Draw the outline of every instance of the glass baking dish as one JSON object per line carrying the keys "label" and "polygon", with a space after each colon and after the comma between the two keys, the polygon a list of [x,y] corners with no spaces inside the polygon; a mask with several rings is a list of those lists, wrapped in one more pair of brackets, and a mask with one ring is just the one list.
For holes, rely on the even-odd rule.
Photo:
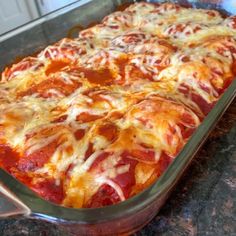
{"label": "glass baking dish", "polygon": [[[74,209],[58,206],[44,200],[0,168],[0,217],[7,217],[19,215],[24,215],[29,218],[40,219],[52,222],[56,224],[62,229],[72,235],[111,235],[130,234],[141,228],[146,224],[154,217],[169,195],[198,150],[204,142],[210,132],[232,101],[236,94],[236,81],[233,82],[198,128],[181,152],[170,165],[161,177],[152,185],[144,191],[129,199],[116,205],[94,209]],[[17,29],[17,34],[13,31],[0,36],[1,54],[5,56],[0,58],[0,71],[17,56],[25,56],[34,53],[65,36],[70,28],[78,26],[85,26],[92,22],[101,20],[105,16],[112,12],[120,5],[132,1],[118,0],[82,0],[60,10],[54,12],[36,20]],[[216,9],[226,14],[236,14],[236,6],[233,0],[199,0],[176,0],[174,1],[168,1],[186,5],[187,4],[200,8]],[[148,1],[151,2],[167,2],[165,1]]]}

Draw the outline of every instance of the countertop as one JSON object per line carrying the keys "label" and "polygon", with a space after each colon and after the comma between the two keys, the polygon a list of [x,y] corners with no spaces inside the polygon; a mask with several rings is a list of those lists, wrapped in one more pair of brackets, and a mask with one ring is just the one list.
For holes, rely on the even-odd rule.
{"label": "countertop", "polygon": [[[197,154],[192,163],[170,197],[160,211],[153,220],[140,231],[135,234],[135,236],[150,236],[154,235],[165,236],[179,235],[184,236],[200,235],[219,236],[229,235],[231,236],[236,235],[236,141],[236,99],[235,99],[211,134],[202,148]],[[0,220],[0,236],[65,236],[66,234],[52,224],[20,217]]]}

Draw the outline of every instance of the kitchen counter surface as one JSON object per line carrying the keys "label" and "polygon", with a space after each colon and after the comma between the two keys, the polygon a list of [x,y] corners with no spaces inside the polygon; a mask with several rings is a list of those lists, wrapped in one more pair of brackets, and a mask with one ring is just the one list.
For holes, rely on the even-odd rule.
{"label": "kitchen counter surface", "polygon": [[[184,236],[201,235],[218,236],[228,235],[232,236],[236,235],[236,145],[236,98],[210,136],[202,148],[198,153],[190,166],[172,194],[160,211],[153,220],[140,231],[135,234],[135,236],[150,236],[154,235],[165,236],[179,235]],[[20,217],[21,218],[15,218],[0,220],[0,236],[65,236],[66,234],[54,225],[41,221],[37,221]]]}

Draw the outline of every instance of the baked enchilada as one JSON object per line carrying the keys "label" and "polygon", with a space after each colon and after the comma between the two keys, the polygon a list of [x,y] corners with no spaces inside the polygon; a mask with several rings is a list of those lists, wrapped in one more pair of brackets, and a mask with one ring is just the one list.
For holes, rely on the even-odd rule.
{"label": "baked enchilada", "polygon": [[104,18],[101,23],[80,32],[76,39],[65,38],[46,48],[35,56],[27,57],[3,71],[0,82],[0,166],[40,195],[45,199],[64,206],[78,208],[95,208],[118,203],[135,195],[153,183],[164,171],[181,150],[192,134],[233,80],[236,72],[235,68],[236,46],[236,17],[222,17],[218,11],[188,8],[169,3],[160,4],[142,3],[134,3],[122,11],[118,11]]}

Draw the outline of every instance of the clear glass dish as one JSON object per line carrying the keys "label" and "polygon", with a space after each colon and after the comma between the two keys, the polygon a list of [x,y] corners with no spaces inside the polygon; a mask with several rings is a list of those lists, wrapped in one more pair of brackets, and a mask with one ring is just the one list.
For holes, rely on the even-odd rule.
{"label": "clear glass dish", "polygon": [[[179,154],[161,177],[152,185],[144,191],[133,197],[116,205],[95,209],[74,209],[58,206],[44,200],[0,168],[0,217],[6,217],[16,215],[24,215],[30,218],[38,218],[55,223],[64,230],[73,235],[106,235],[129,234],[136,231],[141,228],[146,224],[154,217],[169,195],[198,150],[204,142],[212,129],[230,104],[236,94],[236,81],[234,81],[220,99]],[[85,26],[92,22],[101,20],[103,17],[112,12],[120,5],[132,1],[114,0],[83,0],[38,19],[0,37],[1,51],[3,56],[0,59],[0,70],[13,61],[19,55],[23,57],[34,53],[65,36],[70,28],[80,25]],[[214,0],[203,0],[199,1],[195,0],[177,0],[168,2],[174,2],[182,4],[189,4],[195,7],[201,8],[216,9],[228,14],[236,14],[236,7],[233,0],[218,1]],[[157,2],[165,2],[163,1],[154,1]]]}

